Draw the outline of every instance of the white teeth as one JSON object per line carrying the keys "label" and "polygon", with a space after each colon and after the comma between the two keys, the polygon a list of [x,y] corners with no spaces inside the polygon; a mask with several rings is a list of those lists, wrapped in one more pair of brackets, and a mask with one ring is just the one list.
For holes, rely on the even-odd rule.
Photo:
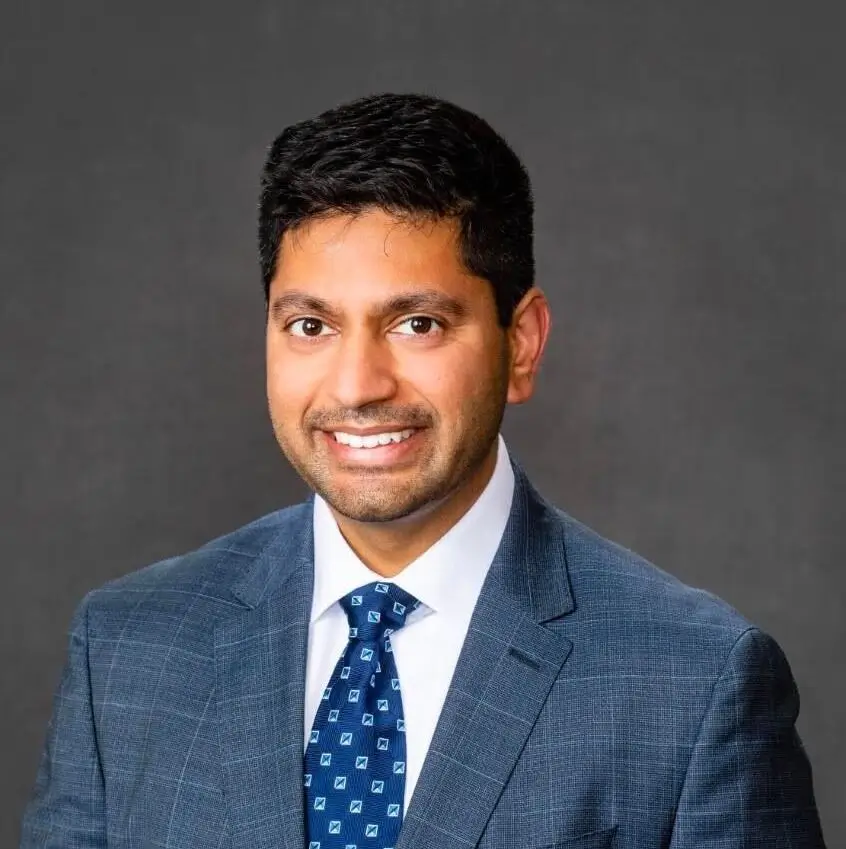
{"label": "white teeth", "polygon": [[415,431],[414,429],[407,429],[397,432],[389,432],[364,436],[360,436],[343,432],[335,431],[334,436],[337,442],[356,448],[372,448],[387,445],[393,442],[398,443],[410,437]]}

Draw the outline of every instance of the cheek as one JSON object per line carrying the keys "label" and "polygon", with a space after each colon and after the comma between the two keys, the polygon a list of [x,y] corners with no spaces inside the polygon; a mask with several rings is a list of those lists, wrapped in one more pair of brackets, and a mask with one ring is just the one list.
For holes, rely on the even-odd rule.
{"label": "cheek", "polygon": [[460,355],[439,360],[423,358],[418,362],[405,368],[403,378],[414,388],[415,392],[427,399],[439,412],[445,418],[455,417],[462,409],[471,408],[477,403],[476,399],[488,393],[490,383],[493,378],[488,361],[477,354],[464,348]]}
{"label": "cheek", "polygon": [[297,418],[308,404],[314,388],[314,377],[308,368],[301,363],[295,364],[283,357],[277,356],[269,347],[266,365],[266,388],[268,401],[275,418]]}

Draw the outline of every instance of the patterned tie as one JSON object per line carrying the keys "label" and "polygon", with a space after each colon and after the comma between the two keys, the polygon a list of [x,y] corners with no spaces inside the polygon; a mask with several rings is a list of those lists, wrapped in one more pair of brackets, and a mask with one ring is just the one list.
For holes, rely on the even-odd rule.
{"label": "patterned tie", "polygon": [[407,617],[421,602],[394,584],[375,582],[354,590],[339,601],[349,620],[349,641],[329,680],[319,705],[304,757],[307,840],[308,849],[393,849],[402,823],[406,759],[405,730],[399,680],[389,635],[403,626]]}

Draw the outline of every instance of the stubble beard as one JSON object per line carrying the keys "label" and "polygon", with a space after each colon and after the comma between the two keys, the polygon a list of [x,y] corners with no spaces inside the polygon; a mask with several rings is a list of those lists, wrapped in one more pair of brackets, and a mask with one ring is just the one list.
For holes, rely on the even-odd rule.
{"label": "stubble beard", "polygon": [[436,426],[427,428],[423,437],[435,441],[434,450],[423,453],[419,467],[400,475],[393,482],[392,474],[361,469],[356,480],[353,473],[346,473],[344,484],[339,483],[326,455],[311,452],[309,442],[317,437],[314,431],[301,432],[303,450],[297,450],[286,436],[280,424],[271,418],[278,443],[291,465],[308,486],[328,503],[335,512],[353,521],[365,523],[399,522],[408,518],[421,516],[435,509],[472,478],[485,461],[498,437],[504,411],[504,401],[491,397],[481,409],[477,408],[470,421],[464,426],[461,440],[447,456],[439,449]]}
{"label": "stubble beard", "polygon": [[[335,512],[353,521],[365,523],[398,522],[433,510],[471,477],[485,460],[498,434],[501,418],[497,421],[489,421],[487,427],[479,427],[477,421],[457,449],[457,453],[445,457],[436,449],[426,455],[420,467],[403,476],[397,475],[396,482],[391,481],[391,473],[379,473],[361,469],[356,481],[351,472],[345,475],[347,482],[340,484],[324,455],[310,454],[311,462],[305,459],[309,452],[294,450],[277,422],[273,425],[280,447],[294,469],[309,487],[327,502]],[[315,437],[313,432],[303,436],[305,444]],[[427,428],[426,438],[432,438],[433,428]]]}
{"label": "stubble beard", "polygon": [[395,482],[390,481],[391,474],[361,469],[359,480],[342,485],[336,483],[330,460],[325,451],[314,452],[315,431],[300,429],[299,434],[303,450],[298,450],[286,436],[285,428],[271,415],[271,420],[278,444],[294,469],[309,487],[327,502],[335,512],[353,521],[365,523],[399,522],[431,512],[469,481],[484,463],[498,437],[506,406],[508,375],[508,361],[504,351],[488,395],[465,405],[466,417],[460,429],[463,435],[448,456],[444,454],[437,439],[437,422],[426,429],[425,438],[435,440],[435,448],[424,457],[416,477],[402,476]]}

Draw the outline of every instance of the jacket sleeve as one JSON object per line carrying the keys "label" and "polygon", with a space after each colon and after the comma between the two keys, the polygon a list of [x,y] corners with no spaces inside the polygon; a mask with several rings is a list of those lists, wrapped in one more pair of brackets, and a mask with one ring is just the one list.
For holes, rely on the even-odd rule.
{"label": "jacket sleeve", "polygon": [[753,627],[738,638],[716,683],[691,756],[677,810],[671,845],[672,849],[777,849],[825,849],[813,792],[811,768],[795,728],[800,699],[787,660],[775,640]]}
{"label": "jacket sleeve", "polygon": [[70,631],[68,655],[54,699],[52,715],[47,730],[46,740],[38,769],[34,791],[24,813],[21,832],[21,849],[106,849],[107,844],[103,777],[95,732],[88,659],[88,595],[75,610]]}

